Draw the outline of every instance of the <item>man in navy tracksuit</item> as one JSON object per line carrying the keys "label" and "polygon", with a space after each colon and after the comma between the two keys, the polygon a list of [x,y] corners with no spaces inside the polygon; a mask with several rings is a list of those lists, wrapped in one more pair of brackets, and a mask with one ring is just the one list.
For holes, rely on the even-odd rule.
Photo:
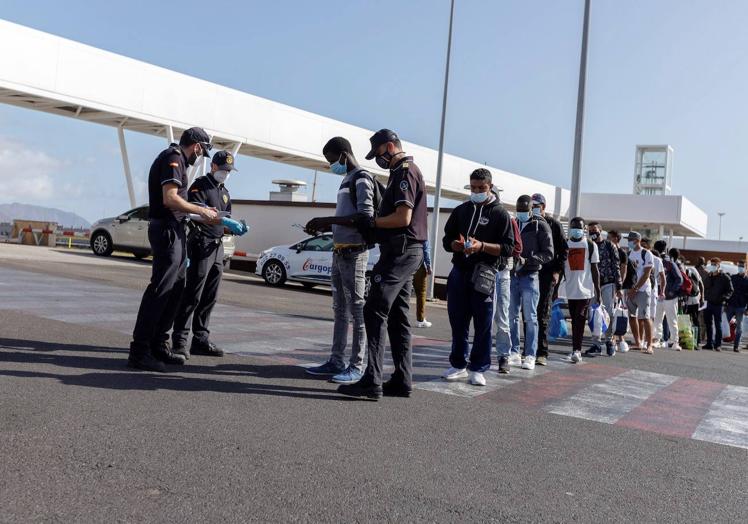
{"label": "man in navy tracksuit", "polygon": [[[450,368],[442,375],[445,380],[456,380],[467,377],[472,385],[486,386],[483,374],[490,366],[490,354],[492,346],[492,324],[496,302],[495,282],[496,272],[504,269],[514,247],[514,232],[510,217],[492,190],[492,177],[488,170],[481,168],[475,170],[470,176],[471,200],[460,205],[453,211],[445,225],[443,243],[445,250],[452,253],[453,268],[449,276],[447,288],[448,314],[452,331],[452,349],[450,357]],[[473,321],[475,334],[468,364],[469,332],[471,319]],[[475,281],[481,277],[477,274],[483,274],[483,286]],[[487,285],[492,280],[494,287]]]}

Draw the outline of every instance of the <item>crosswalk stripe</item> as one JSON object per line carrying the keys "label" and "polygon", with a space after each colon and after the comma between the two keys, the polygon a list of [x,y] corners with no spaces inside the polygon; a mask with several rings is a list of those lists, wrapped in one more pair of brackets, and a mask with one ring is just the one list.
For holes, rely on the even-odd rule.
{"label": "crosswalk stripe", "polygon": [[670,436],[690,438],[714,401],[725,386],[721,384],[687,378],[680,378],[671,384],[659,390],[616,422],[619,426],[646,431],[651,431]]}
{"label": "crosswalk stripe", "polygon": [[636,370],[629,370],[615,377],[610,378],[600,383],[592,385],[567,399],[554,403],[545,409],[550,413],[612,424],[638,406],[658,390],[674,382],[677,377]]}
{"label": "crosswalk stripe", "polygon": [[739,447],[748,449],[748,388],[730,385],[725,387],[715,400],[692,436],[693,439]]}

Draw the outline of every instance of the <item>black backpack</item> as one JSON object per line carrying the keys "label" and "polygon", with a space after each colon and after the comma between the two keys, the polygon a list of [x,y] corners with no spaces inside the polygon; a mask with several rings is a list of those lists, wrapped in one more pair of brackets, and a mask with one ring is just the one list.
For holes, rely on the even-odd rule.
{"label": "black backpack", "polygon": [[[349,194],[353,205],[357,210],[357,195],[356,186],[358,181],[362,178],[366,178],[372,183],[373,191],[373,200],[374,218],[378,217],[380,212],[384,193],[386,189],[385,186],[369,173],[362,169],[354,173],[349,185]],[[366,242],[371,246],[375,244],[375,237],[373,229],[360,230]]]}

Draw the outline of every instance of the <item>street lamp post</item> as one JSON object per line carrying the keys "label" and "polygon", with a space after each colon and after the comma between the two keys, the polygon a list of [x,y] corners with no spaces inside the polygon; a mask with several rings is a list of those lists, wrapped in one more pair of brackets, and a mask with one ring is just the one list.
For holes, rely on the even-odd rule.
{"label": "street lamp post", "polygon": [[719,240],[721,240],[721,236],[722,220],[723,216],[727,213],[723,212],[718,212],[719,220],[718,239]]}
{"label": "street lamp post", "polygon": [[428,285],[427,296],[432,299],[434,295],[434,287],[436,263],[436,252],[439,224],[440,201],[442,181],[442,176],[444,149],[444,141],[448,91],[449,72],[450,64],[453,20],[455,0],[451,0],[445,73],[439,145],[438,158],[431,228],[429,235],[430,247],[430,253],[432,264],[432,272],[428,280]]}
{"label": "street lamp post", "polygon": [[590,16],[590,0],[585,0],[585,4],[579,74],[577,107],[572,174],[571,195],[569,211],[569,219],[580,215],[581,177],[581,168],[583,137],[584,111],[585,101],[587,60],[588,50],[588,40]]}

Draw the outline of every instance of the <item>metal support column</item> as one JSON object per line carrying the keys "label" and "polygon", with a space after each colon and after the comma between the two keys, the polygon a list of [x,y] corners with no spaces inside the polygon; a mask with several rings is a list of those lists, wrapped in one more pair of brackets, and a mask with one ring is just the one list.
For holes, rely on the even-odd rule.
{"label": "metal support column", "polygon": [[579,216],[581,212],[580,204],[581,188],[581,170],[583,135],[584,115],[588,45],[589,22],[590,16],[590,0],[585,0],[582,41],[581,49],[578,90],[577,108],[572,173],[571,196],[569,211],[569,219]]}
{"label": "metal support column", "polygon": [[433,209],[431,224],[431,229],[429,233],[430,249],[430,253],[432,265],[432,273],[428,279],[427,297],[433,300],[434,292],[434,286],[436,271],[436,257],[438,237],[440,206],[444,149],[444,143],[448,90],[449,73],[450,63],[454,7],[455,1],[451,0],[445,73],[439,145]]}
{"label": "metal support column", "polygon": [[231,149],[231,153],[235,158],[238,154],[242,144],[240,143],[236,143]]}
{"label": "metal support column", "polygon": [[123,126],[118,126],[118,136],[121,153],[126,181],[130,203],[132,208],[136,207],[136,201],[132,179],[130,166],[127,152]]}
{"label": "metal support column", "polygon": [[169,144],[173,143],[175,142],[174,137],[173,129],[170,125],[166,127],[167,140]]}

